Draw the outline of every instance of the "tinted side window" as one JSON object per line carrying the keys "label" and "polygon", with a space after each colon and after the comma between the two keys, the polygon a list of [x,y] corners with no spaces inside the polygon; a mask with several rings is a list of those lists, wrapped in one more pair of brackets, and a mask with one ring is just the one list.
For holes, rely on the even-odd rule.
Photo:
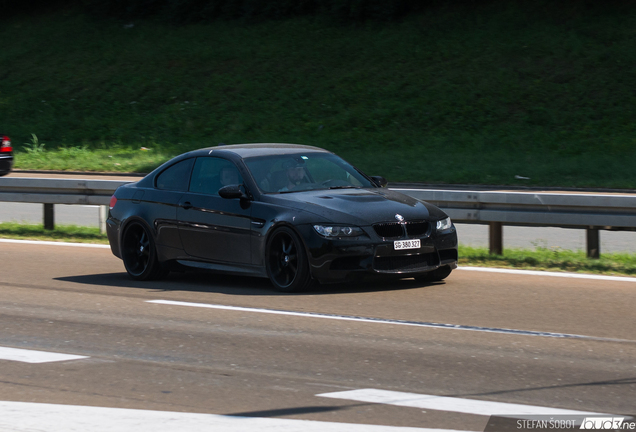
{"label": "tinted side window", "polygon": [[156,187],[160,189],[182,191],[187,191],[194,159],[186,159],[171,166],[158,175],[156,179]]}
{"label": "tinted side window", "polygon": [[196,160],[193,171],[192,180],[190,183],[190,192],[218,195],[218,191],[221,187],[229,185],[243,184],[243,180],[238,170],[234,164],[227,160],[214,157],[201,157]]}

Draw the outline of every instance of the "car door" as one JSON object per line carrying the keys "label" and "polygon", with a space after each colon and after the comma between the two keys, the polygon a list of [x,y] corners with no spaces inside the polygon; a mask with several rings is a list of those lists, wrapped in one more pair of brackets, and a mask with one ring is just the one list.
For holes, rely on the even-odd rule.
{"label": "car door", "polygon": [[184,249],[188,255],[208,261],[248,264],[251,262],[250,234],[251,226],[251,206],[242,205],[241,199],[227,199],[219,196],[218,189],[229,184],[244,184],[241,175],[233,162],[219,157],[198,157],[195,162],[188,191],[181,197],[177,211],[180,236]]}
{"label": "car door", "polygon": [[178,162],[168,167],[156,176],[154,182],[154,188],[139,189],[132,198],[132,204],[144,203],[136,213],[148,221],[155,229],[155,239],[160,255],[164,258],[173,258],[175,253],[179,254],[178,250],[182,249],[181,241],[179,236],[177,214],[178,204],[181,198],[187,191],[194,162],[194,158],[190,158]]}

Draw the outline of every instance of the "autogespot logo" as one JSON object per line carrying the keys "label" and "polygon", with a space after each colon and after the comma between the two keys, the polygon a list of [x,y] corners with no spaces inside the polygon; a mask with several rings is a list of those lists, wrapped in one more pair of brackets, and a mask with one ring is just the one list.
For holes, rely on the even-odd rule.
{"label": "autogespot logo", "polygon": [[531,415],[522,419],[511,416],[491,416],[485,429],[485,432],[509,432],[513,430],[522,431],[546,431],[553,430],[570,431],[581,430],[628,431],[632,431],[636,432],[636,416],[599,415],[594,417],[581,415]]}
{"label": "autogespot logo", "polygon": [[625,417],[586,417],[581,424],[580,429],[593,430],[622,430],[623,426],[627,426],[626,430],[632,430],[636,427],[636,423],[633,422],[624,424]]}

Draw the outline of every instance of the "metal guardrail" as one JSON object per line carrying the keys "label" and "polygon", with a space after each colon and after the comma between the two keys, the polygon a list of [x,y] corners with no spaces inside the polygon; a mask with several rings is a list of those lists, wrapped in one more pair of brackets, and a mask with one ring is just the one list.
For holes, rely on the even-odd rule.
{"label": "metal guardrail", "polygon": [[[627,230],[636,231],[636,194],[620,194],[498,191],[466,191],[393,187],[393,189],[441,207],[455,222],[490,224],[490,252],[501,253],[503,248],[502,226],[508,225],[561,227],[587,229],[587,256],[598,257],[600,253],[599,230]],[[110,198],[115,189],[128,181],[113,180],[57,179],[34,178],[0,178],[0,201],[39,203],[44,203],[44,226],[52,230],[54,223],[53,204],[77,204],[102,206],[100,226],[104,225]]]}
{"label": "metal guardrail", "polygon": [[54,204],[108,205],[110,198],[117,187],[129,181],[104,180],[65,179],[51,178],[8,178],[0,178],[0,201]]}
{"label": "metal guardrail", "polygon": [[396,190],[416,198],[424,200],[444,209],[453,220],[464,222],[498,222],[508,225],[523,225],[565,227],[569,228],[596,227],[608,229],[636,230],[636,195],[539,192],[470,191],[413,189],[393,188]]}
{"label": "metal guardrail", "polygon": [[0,178],[0,201],[10,202],[43,203],[43,222],[45,229],[54,229],[54,204],[100,205],[99,220],[100,231],[105,233],[105,226],[109,201],[113,193],[119,186],[129,182],[125,181],[43,178]]}
{"label": "metal guardrail", "polygon": [[623,230],[636,231],[636,194],[607,194],[503,191],[466,191],[395,188],[396,190],[431,203],[441,208],[456,222],[475,223],[487,223],[490,227],[490,253],[501,254],[503,250],[503,225],[544,226],[586,229],[587,251],[588,257],[596,258],[600,257],[600,243],[599,230]]}

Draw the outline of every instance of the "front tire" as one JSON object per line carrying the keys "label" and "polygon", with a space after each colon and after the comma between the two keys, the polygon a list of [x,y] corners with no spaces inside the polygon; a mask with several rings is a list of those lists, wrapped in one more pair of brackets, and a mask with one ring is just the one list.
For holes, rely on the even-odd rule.
{"label": "front tire", "polygon": [[308,289],[312,284],[308,260],[302,241],[296,233],[291,229],[287,227],[280,227],[270,237],[267,243],[266,266],[268,276],[271,282],[277,290],[284,292],[296,292]]}
{"label": "front tire", "polygon": [[126,270],[131,278],[137,280],[149,280],[161,278],[168,273],[158,260],[154,240],[149,230],[142,224],[138,222],[133,222],[126,227],[122,239],[122,257]]}

